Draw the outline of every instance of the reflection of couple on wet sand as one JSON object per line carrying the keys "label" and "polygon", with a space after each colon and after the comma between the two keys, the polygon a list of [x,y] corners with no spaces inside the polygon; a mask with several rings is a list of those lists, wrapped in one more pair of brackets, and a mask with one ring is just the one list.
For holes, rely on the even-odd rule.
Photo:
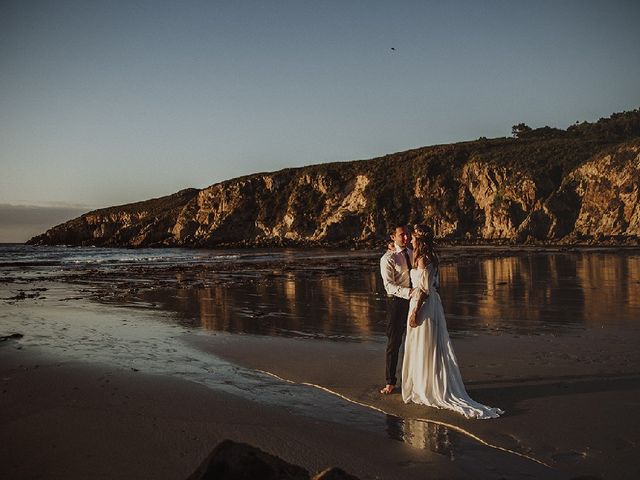
{"label": "reflection of couple on wet sand", "polygon": [[[405,404],[409,402],[453,410],[469,418],[496,418],[504,412],[498,408],[485,406],[471,399],[465,389],[449,336],[441,300],[438,293],[439,281],[438,258],[434,244],[434,232],[429,226],[415,225],[412,235],[406,226],[400,225],[392,228],[390,234],[393,244],[380,260],[381,273],[387,296],[387,333],[388,341],[386,351],[386,384],[381,393],[392,394],[396,387],[396,371],[400,347],[406,330],[404,354],[402,365],[402,397]],[[409,239],[413,248],[408,248]]]}

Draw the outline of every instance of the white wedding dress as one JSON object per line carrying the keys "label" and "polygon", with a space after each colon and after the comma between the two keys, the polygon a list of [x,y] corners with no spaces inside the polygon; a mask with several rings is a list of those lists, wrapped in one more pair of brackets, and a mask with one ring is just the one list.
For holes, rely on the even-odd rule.
{"label": "white wedding dress", "polygon": [[[405,403],[411,402],[439,408],[451,409],[469,418],[485,419],[497,417],[504,413],[501,409],[485,406],[471,399],[465,389],[449,336],[441,300],[437,290],[439,283],[438,268],[429,263],[426,268],[412,269],[410,273],[412,285],[429,294],[416,315],[417,327],[407,326],[402,372],[402,396]],[[410,300],[410,312],[416,307],[417,297]]]}

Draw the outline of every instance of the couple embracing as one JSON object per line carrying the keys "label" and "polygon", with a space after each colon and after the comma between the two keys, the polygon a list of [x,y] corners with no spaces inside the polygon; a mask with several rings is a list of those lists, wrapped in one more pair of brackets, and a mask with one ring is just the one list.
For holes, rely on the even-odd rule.
{"label": "couple embracing", "polygon": [[406,330],[404,353],[402,365],[402,398],[405,403],[411,402],[455,411],[469,418],[485,419],[498,417],[504,412],[498,408],[485,406],[471,399],[465,389],[447,329],[443,308],[439,294],[439,262],[435,247],[433,230],[425,225],[415,225],[412,234],[405,225],[393,226],[390,235],[393,243],[381,259],[380,267],[387,298],[386,386],[380,392],[384,394],[391,394],[396,388],[396,372],[400,347]]}

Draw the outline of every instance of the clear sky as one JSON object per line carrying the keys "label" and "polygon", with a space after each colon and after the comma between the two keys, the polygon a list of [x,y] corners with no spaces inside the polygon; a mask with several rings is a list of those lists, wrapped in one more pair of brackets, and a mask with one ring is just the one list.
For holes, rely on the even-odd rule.
{"label": "clear sky", "polygon": [[[514,123],[565,128],[578,120],[594,121],[614,112],[640,108],[640,2],[633,1],[319,1],[135,1],[14,1],[2,0],[0,10],[0,241],[19,241],[82,211],[170,194],[187,187],[199,188],[244,174],[332,161],[369,158],[414,147],[486,137],[508,136]],[[56,213],[46,222],[42,209]],[[29,223],[31,210],[39,220]]]}

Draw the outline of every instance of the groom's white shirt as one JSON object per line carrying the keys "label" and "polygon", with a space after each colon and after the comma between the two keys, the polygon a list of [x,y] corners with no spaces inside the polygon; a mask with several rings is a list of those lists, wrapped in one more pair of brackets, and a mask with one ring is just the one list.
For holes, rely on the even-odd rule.
{"label": "groom's white shirt", "polygon": [[[410,299],[411,288],[410,271],[402,251],[406,250],[395,245],[395,251],[387,251],[382,257],[380,261],[380,268],[384,286],[387,294],[406,299]],[[408,254],[411,255],[411,251],[407,250]]]}

